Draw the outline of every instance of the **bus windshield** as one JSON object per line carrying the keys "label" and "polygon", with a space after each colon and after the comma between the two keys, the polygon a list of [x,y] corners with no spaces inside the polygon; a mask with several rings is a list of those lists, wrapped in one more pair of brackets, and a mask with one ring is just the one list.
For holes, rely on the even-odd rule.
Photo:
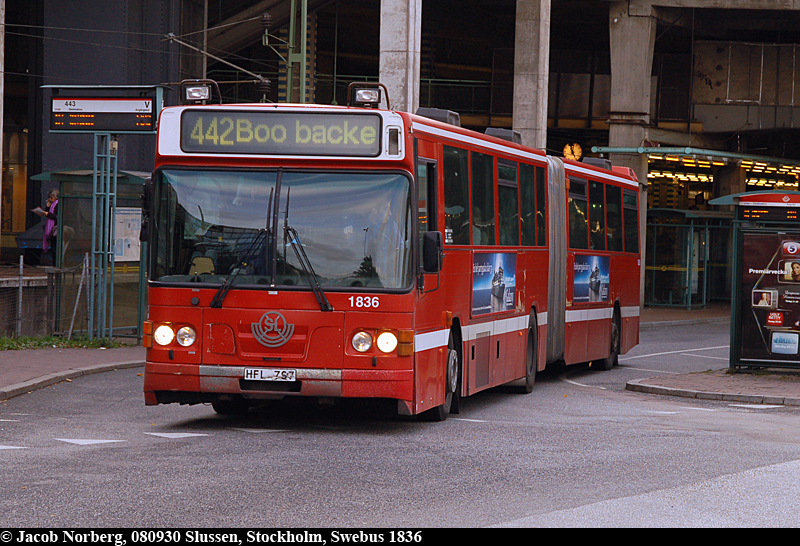
{"label": "bus windshield", "polygon": [[[219,285],[226,282],[236,288],[255,289],[276,286],[308,286],[318,282],[322,288],[353,287],[384,289],[404,289],[411,285],[411,208],[409,198],[409,180],[404,174],[363,172],[351,173],[279,171],[224,171],[164,169],[155,178],[150,276],[153,281],[181,283],[189,282]],[[307,267],[300,261],[299,254],[307,256]]]}

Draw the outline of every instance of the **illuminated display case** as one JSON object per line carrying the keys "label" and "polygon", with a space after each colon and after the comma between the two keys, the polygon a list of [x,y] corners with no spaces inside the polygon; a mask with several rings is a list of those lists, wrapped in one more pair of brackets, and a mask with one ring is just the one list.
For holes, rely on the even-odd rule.
{"label": "illuminated display case", "polygon": [[730,364],[732,370],[747,368],[800,368],[800,217],[800,192],[791,191],[787,192],[770,191],[766,192],[748,192],[711,200],[711,205],[732,205],[735,211],[731,306],[732,310]]}

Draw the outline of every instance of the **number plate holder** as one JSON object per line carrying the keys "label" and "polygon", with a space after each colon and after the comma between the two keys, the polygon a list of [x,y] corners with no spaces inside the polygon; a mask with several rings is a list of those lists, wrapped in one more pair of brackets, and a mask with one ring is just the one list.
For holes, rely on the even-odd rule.
{"label": "number plate holder", "polygon": [[292,369],[258,368],[244,368],[244,380],[264,381],[283,382],[292,382],[297,381],[297,377],[296,370]]}

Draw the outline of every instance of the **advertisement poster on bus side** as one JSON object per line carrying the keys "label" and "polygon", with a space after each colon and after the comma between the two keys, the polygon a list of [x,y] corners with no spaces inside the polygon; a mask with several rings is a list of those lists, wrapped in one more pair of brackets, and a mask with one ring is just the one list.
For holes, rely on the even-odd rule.
{"label": "advertisement poster on bus side", "polygon": [[511,310],[515,309],[516,259],[516,253],[473,253],[472,307],[472,315],[475,316]]}
{"label": "advertisement poster on bus side", "polygon": [[794,361],[800,367],[800,238],[797,234],[765,233],[743,233],[741,300],[740,312],[741,322],[741,359],[768,360],[786,362]]}
{"label": "advertisement poster on bus side", "polygon": [[609,256],[575,255],[574,264],[573,297],[573,303],[609,302],[610,261]]}

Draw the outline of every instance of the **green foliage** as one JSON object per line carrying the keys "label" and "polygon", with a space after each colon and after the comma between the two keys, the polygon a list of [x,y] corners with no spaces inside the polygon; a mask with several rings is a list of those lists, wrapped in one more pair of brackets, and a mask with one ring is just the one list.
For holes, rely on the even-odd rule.
{"label": "green foliage", "polygon": [[65,338],[52,336],[42,337],[16,337],[12,338],[0,336],[0,350],[16,350],[29,349],[54,348],[86,348],[119,347],[123,344],[103,339],[90,340],[85,337],[79,337],[69,340]]}

